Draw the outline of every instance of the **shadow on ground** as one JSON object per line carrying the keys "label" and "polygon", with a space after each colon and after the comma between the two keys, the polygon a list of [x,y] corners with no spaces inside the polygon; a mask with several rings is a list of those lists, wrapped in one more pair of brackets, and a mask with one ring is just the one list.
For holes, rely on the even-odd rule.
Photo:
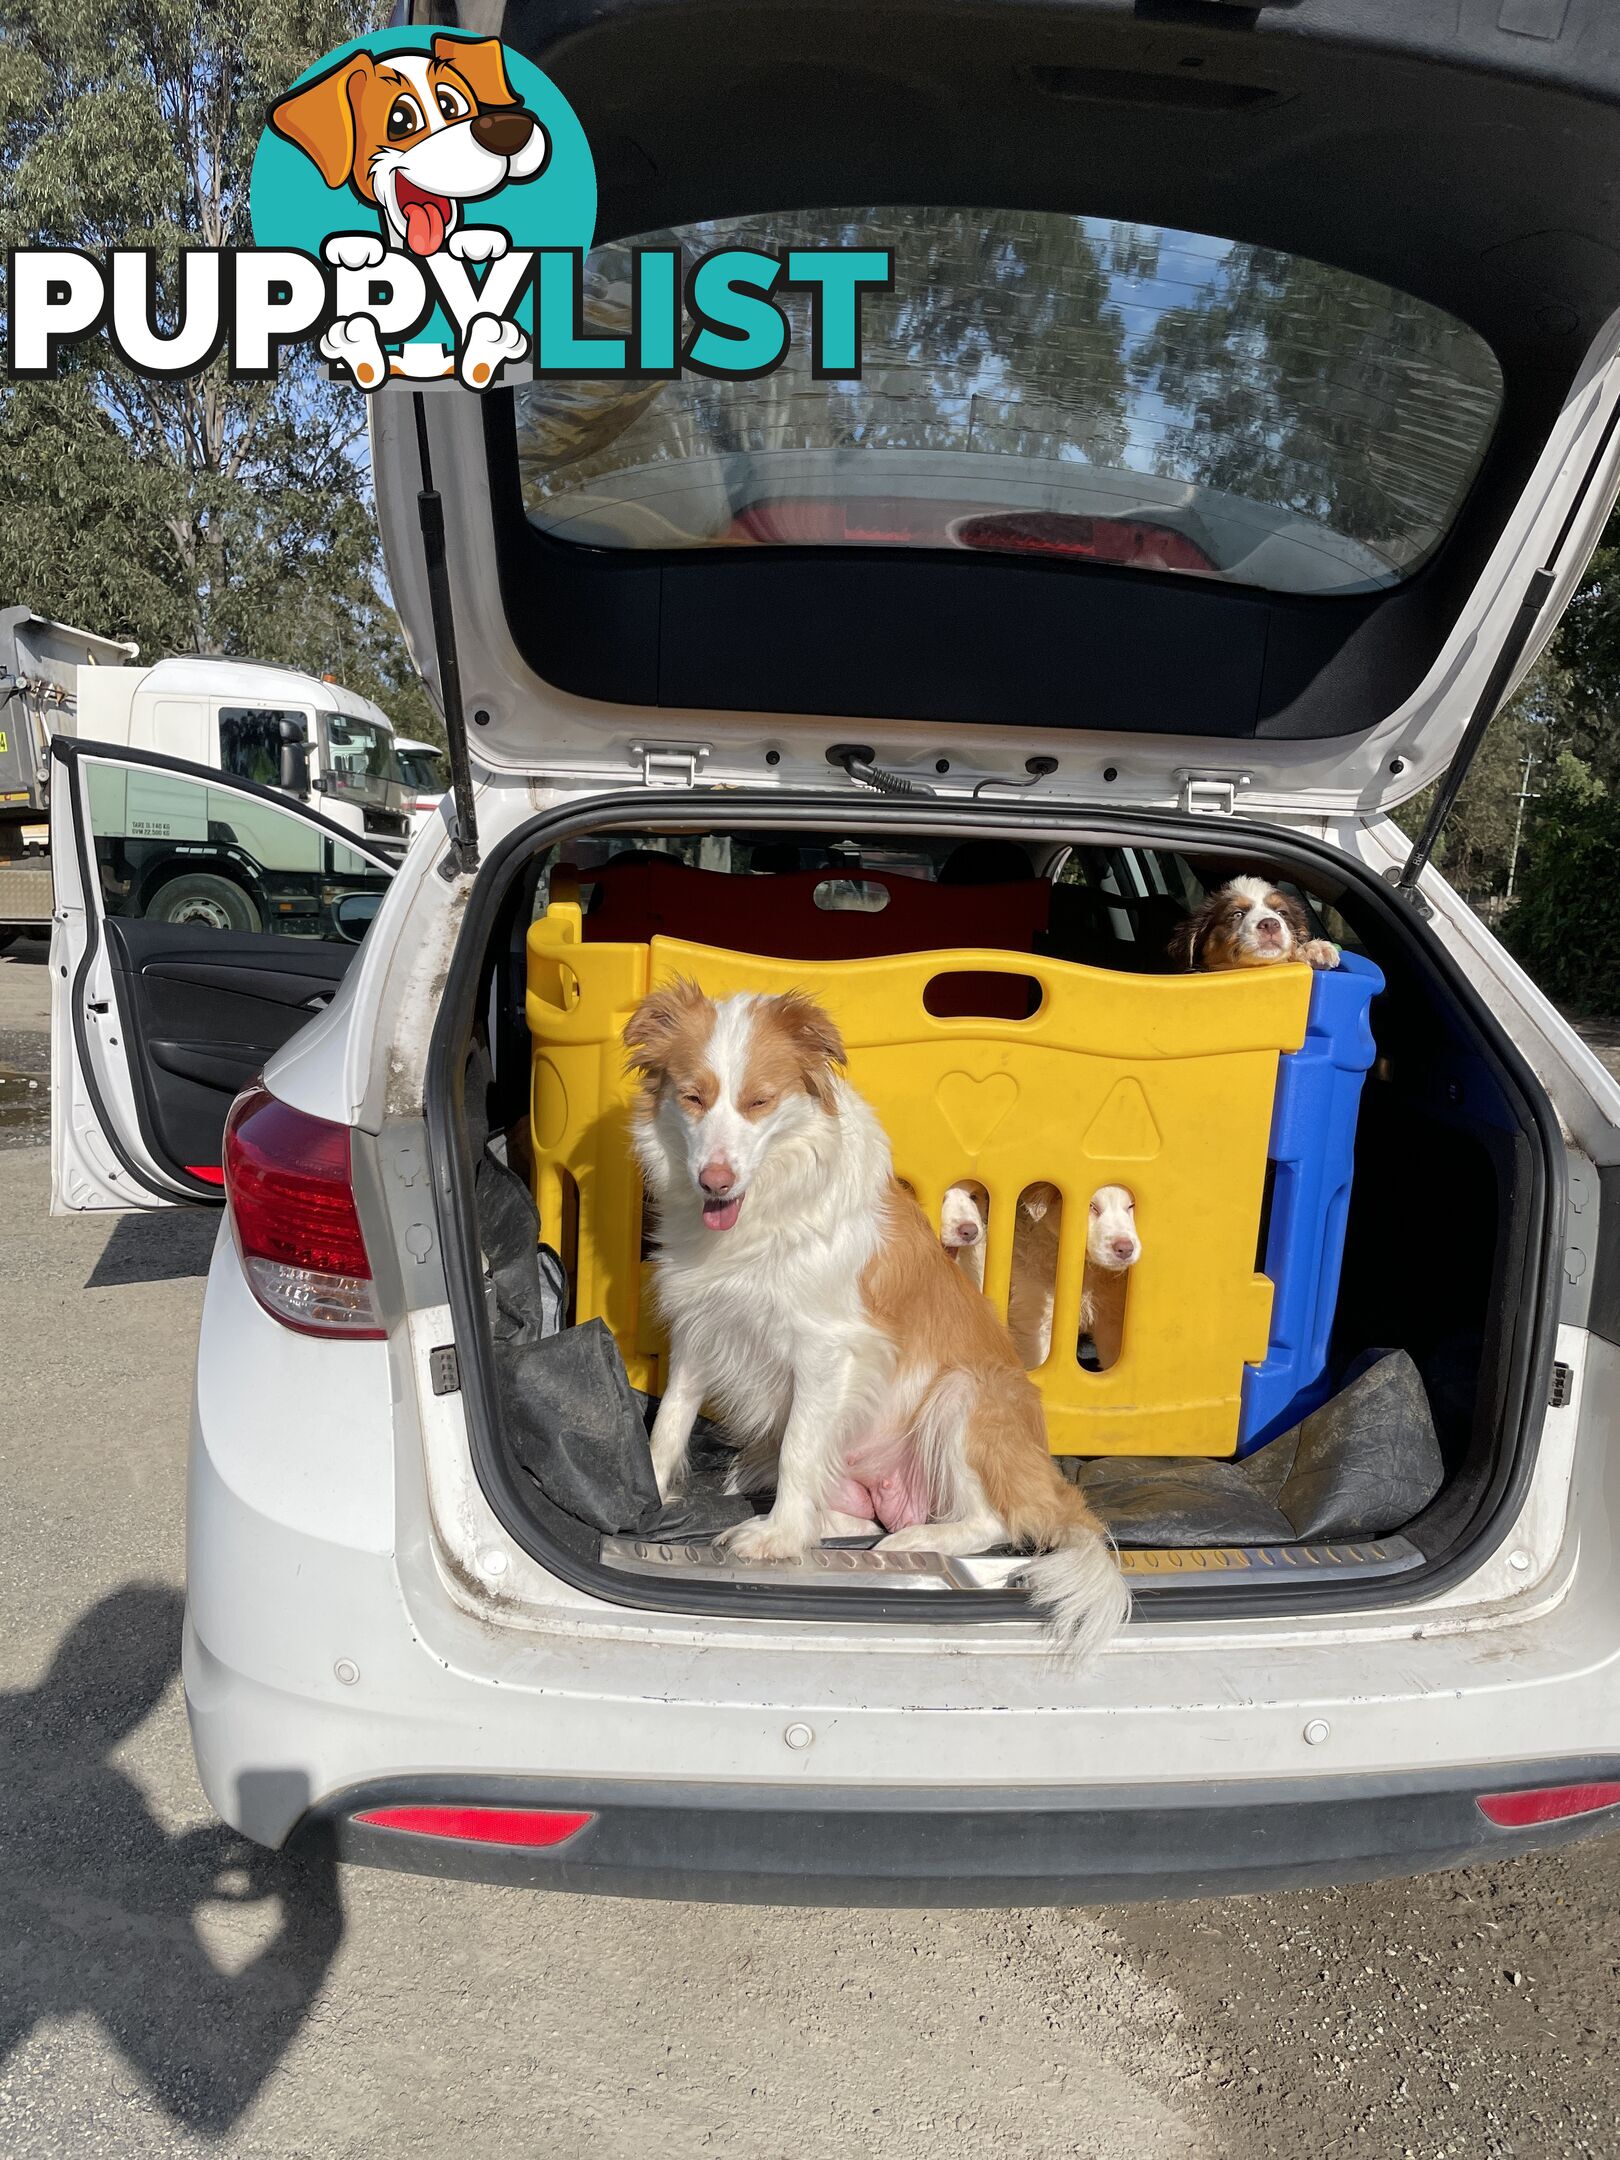
{"label": "shadow on ground", "polygon": [[[296,1860],[265,1852],[218,1825],[169,1836],[153,1817],[137,1787],[110,1758],[121,1741],[153,1710],[178,1668],[183,1600],[173,1589],[133,1584],[106,1598],[73,1626],[39,1687],[0,1696],[0,1966],[0,2064],[42,2018],[94,2016],[176,2121],[217,2133],[235,2123],[295,2038],[312,2007],[343,1933],[335,1861],[329,1849],[305,1849]],[[244,1966],[220,1971],[198,1935],[198,1914],[205,1904],[246,1906],[274,1900],[277,1914]]]}
{"label": "shadow on ground", "polygon": [[197,1210],[177,1209],[121,1217],[116,1221],[83,1287],[89,1289],[206,1276],[221,1219],[219,1209],[209,1207]]}

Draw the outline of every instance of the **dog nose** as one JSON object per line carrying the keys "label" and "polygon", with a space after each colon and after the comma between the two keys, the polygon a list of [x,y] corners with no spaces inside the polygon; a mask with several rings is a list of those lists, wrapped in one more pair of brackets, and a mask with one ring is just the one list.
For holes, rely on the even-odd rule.
{"label": "dog nose", "polygon": [[1114,1257],[1122,1263],[1130,1263],[1136,1256],[1135,1240],[1123,1237],[1118,1237],[1111,1241],[1111,1250]]}
{"label": "dog nose", "polygon": [[535,124],[534,117],[523,109],[480,112],[471,121],[471,132],[474,140],[483,148],[496,155],[510,157],[522,150],[528,141]]}
{"label": "dog nose", "polygon": [[714,1158],[700,1169],[698,1179],[701,1189],[712,1197],[724,1197],[729,1194],[734,1184],[736,1175],[734,1167],[723,1158]]}
{"label": "dog nose", "polygon": [[1266,916],[1259,919],[1256,925],[1257,932],[1263,936],[1275,935],[1280,932],[1282,926],[1279,919],[1273,916]]}

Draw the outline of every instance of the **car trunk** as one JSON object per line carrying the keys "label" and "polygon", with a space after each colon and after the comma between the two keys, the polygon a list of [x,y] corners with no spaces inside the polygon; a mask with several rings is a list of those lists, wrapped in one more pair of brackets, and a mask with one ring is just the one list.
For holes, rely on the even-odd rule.
{"label": "car trunk", "polygon": [[[1620,169],[1620,38],[1597,0],[1541,9],[1430,0],[1236,8],[1212,0],[742,8],[719,0],[514,4],[472,16],[540,63],[576,107],[598,162],[598,244],[585,265],[587,329],[620,332],[635,246],[888,246],[896,289],[867,299],[860,380],[813,377],[799,335],[782,370],[760,381],[523,382],[474,398],[380,396],[372,408],[377,493],[393,593],[474,778],[553,804],[473,880],[434,1055],[433,1117],[462,1257],[452,1291],[478,1478],[501,1520],[555,1571],[623,1602],[764,1613],[1022,1615],[1016,1562],[905,1572],[847,1551],[788,1583],[716,1563],[706,1541],[591,1524],[518,1459],[524,1400],[500,1283],[479,1287],[520,1183],[533,1045],[524,1022],[524,934],[569,851],[670,850],[756,885],[789,837],[809,835],[855,879],[876,861],[929,881],[950,844],[1014,839],[1039,873],[1088,886],[1108,859],[1159,867],[1053,955],[1128,974],[1160,967],[1169,906],[1231,873],[1287,879],[1379,970],[1326,1384],[1354,1410],[1322,1464],[1281,1432],[1242,1461],[1096,1485],[1144,1597],[1181,1612],[1293,1599],[1322,1608],[1425,1594],[1473,1563],[1529,1477],[1552,1352],[1562,1149],[1543,1094],[1427,924],[1415,870],[1398,893],[1319,840],[1444,780],[1549,635],[1615,495],[1620,257],[1586,211]],[[1345,1461],[1386,1447],[1395,1466],[1430,1448],[1435,1471],[1355,1515],[1322,1500]],[[1367,1411],[1365,1359],[1380,1350],[1408,1359],[1407,1439]],[[459,865],[477,867],[464,785]]]}
{"label": "car trunk", "polygon": [[1017,1554],[944,1561],[838,1540],[797,1571],[727,1563],[712,1534],[769,1498],[719,1500],[732,1455],[719,1428],[698,1445],[686,1504],[661,1514],[645,1505],[644,1395],[612,1416],[624,1372],[610,1343],[586,1341],[575,1222],[536,1270],[530,1111],[534,1050],[522,1002],[527,931],[553,885],[590,900],[628,860],[682,860],[736,880],[745,917],[770,914],[766,882],[820,859],[846,893],[873,877],[939,890],[938,871],[982,842],[1017,845],[1076,899],[1041,945],[1090,968],[1164,976],[1168,935],[1188,896],[1233,874],[1263,870],[1305,896],[1320,926],[1378,967],[1384,983],[1371,1012],[1376,1055],[1356,1115],[1354,1170],[1329,1358],[1308,1424],[1291,1423],[1243,1457],[1065,1459],[1120,1542],[1132,1588],[1156,1610],[1190,1613],[1401,1600],[1430,1593],[1475,1554],[1529,1476],[1556,1312],[1557,1135],[1538,1085],[1409,907],[1343,857],[1278,829],[1232,830],[1225,819],[1052,820],[999,808],[947,819],[919,805],[728,801],[652,804],[626,798],[545,817],[510,841],[482,884],[463,936],[434,1062],[447,1092],[437,1107],[462,1226],[455,1303],[479,1480],[509,1531],[551,1568],[618,1600],[840,1618],[1021,1616]]}

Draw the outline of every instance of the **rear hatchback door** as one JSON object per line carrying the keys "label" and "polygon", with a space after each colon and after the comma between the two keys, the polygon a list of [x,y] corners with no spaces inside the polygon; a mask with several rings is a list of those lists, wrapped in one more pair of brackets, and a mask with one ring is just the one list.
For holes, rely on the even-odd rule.
{"label": "rear hatchback door", "polygon": [[353,836],[263,788],[187,763],[58,736],[52,745],[52,860],[55,912],[52,952],[52,1208],[57,1213],[217,1203],[222,1199],[221,1142],[229,1105],[277,1049],[332,1001],[393,866],[355,844]]}
{"label": "rear hatchback door", "polygon": [[[1510,640],[1526,665],[1573,584],[1613,495],[1620,255],[1600,208],[1620,185],[1620,18],[1599,0],[1504,6],[1500,0],[1307,0],[1303,6],[1027,0],[857,10],[826,0],[752,9],[716,0],[510,0],[500,33],[550,72],[585,122],[599,169],[598,243],[587,274],[591,326],[622,329],[634,243],[890,246],[896,289],[866,298],[860,381],[815,381],[800,337],[784,369],[753,382],[530,383],[475,399],[422,401],[450,526],[455,612],[476,756],[505,771],[840,784],[827,751],[861,741],[946,793],[1056,759],[1039,792],[1138,805],[1182,802],[1203,781],[1261,814],[1340,814],[1395,804],[1443,770]],[[394,587],[423,662],[432,665],[410,404],[384,397],[373,406],[378,491]]]}

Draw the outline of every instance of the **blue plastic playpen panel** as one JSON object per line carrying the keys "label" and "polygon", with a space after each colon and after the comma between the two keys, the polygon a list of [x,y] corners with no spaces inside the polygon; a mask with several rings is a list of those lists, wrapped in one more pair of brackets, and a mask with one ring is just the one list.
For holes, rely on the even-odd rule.
{"label": "blue plastic playpen panel", "polygon": [[1376,1052],[1368,1015],[1371,1001],[1385,986],[1381,972],[1367,959],[1346,952],[1338,969],[1318,972],[1313,980],[1306,1038],[1300,1050],[1281,1056],[1270,1144],[1273,1183],[1264,1267],[1275,1288],[1267,1358],[1246,1375],[1237,1451],[1243,1457],[1295,1423],[1326,1398],[1328,1353],[1342,1264],[1360,1091]]}

